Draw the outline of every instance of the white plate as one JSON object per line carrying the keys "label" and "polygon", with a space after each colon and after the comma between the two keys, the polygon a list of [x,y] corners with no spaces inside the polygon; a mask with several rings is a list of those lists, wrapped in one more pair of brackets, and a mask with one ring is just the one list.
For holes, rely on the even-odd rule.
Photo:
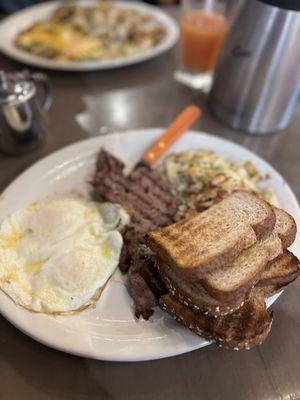
{"label": "white plate", "polygon": [[[8,17],[1,22],[0,27],[0,50],[8,56],[26,64],[44,68],[57,70],[80,71],[98,70],[116,68],[144,61],[157,56],[165,52],[174,46],[178,38],[178,27],[175,21],[163,11],[157,7],[150,6],[142,3],[137,3],[128,1],[116,2],[120,6],[126,8],[130,7],[145,12],[151,13],[155,19],[159,21],[166,30],[166,35],[162,42],[153,48],[135,55],[106,61],[61,62],[47,59],[30,54],[15,47],[14,40],[18,33],[27,28],[37,21],[47,18],[55,8],[63,3],[59,1],[52,1],[26,8]],[[81,0],[76,3],[83,5],[91,5],[99,2],[95,0]]]}
{"label": "white plate", "polygon": [[[126,290],[121,274],[117,271],[109,282],[95,309],[87,310],[74,316],[56,317],[33,313],[15,305],[2,291],[0,295],[0,312],[19,329],[38,341],[51,347],[73,354],[104,360],[133,361],[156,359],[184,353],[210,344],[186,329],[166,314],[158,309],[151,321],[135,321],[131,307],[132,302]],[[0,198],[0,222],[7,215],[31,202],[49,198],[75,189],[88,196],[90,188],[87,181],[93,169],[97,152],[103,146],[130,165],[137,161],[146,148],[162,133],[162,129],[149,129],[125,133],[118,133],[90,139],[74,144],[56,152],[37,163],[27,170],[8,187]],[[254,154],[244,148],[226,140],[203,133],[188,132],[173,147],[171,151],[180,151],[191,149],[209,148],[235,161],[251,160],[263,174],[270,174],[270,179],[263,184],[275,191],[279,205],[294,216],[299,227],[300,215],[298,203],[288,184],[270,165]],[[299,254],[299,244],[292,246],[295,253]],[[271,299],[270,303],[275,300],[277,296]]]}

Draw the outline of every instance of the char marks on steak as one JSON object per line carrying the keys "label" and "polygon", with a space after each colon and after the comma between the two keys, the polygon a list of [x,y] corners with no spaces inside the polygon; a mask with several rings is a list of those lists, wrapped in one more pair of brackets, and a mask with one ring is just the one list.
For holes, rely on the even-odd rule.
{"label": "char marks on steak", "polygon": [[168,183],[160,174],[145,163],[141,163],[126,177],[123,172],[124,168],[123,163],[105,150],[101,150],[98,157],[93,184],[95,197],[100,201],[106,201],[121,204],[127,211],[131,217],[130,224],[123,236],[124,244],[120,259],[120,269],[124,272],[128,272],[128,287],[135,304],[135,313],[136,317],[143,316],[146,320],[152,315],[153,309],[158,303],[158,297],[166,291],[154,265],[154,258],[148,248],[143,245],[143,235],[147,232],[171,224],[178,207],[177,198],[171,193]]}

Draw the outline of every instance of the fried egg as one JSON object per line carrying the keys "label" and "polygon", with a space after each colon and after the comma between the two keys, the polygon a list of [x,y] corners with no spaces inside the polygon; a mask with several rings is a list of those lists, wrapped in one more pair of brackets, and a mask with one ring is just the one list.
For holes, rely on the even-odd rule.
{"label": "fried egg", "polygon": [[128,214],[120,206],[109,203],[100,204],[79,199],[60,199],[31,204],[13,213],[2,222],[0,229],[0,288],[16,303],[32,311],[52,314],[68,313],[83,309],[96,301],[108,280],[115,270],[118,264],[123,242],[122,236],[119,231],[129,220]]}

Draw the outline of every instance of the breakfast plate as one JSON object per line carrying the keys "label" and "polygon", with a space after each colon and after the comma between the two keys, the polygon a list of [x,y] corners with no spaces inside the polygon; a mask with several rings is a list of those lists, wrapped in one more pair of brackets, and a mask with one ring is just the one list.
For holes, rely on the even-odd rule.
{"label": "breakfast plate", "polygon": [[[191,351],[206,346],[209,342],[188,331],[165,313],[158,309],[149,321],[135,320],[132,309],[132,302],[126,290],[125,279],[117,269],[106,286],[95,308],[92,308],[70,316],[52,316],[31,312],[17,305],[4,293],[0,292],[0,313],[19,329],[34,339],[48,346],[71,354],[103,360],[120,361],[139,361],[163,358]],[[161,133],[164,129],[148,129],[123,133],[117,133],[85,140],[69,146],[54,153],[35,164],[22,174],[5,190],[0,199],[0,220],[2,221],[6,216],[30,203],[54,198],[55,196],[75,192],[89,198],[91,189],[89,183],[98,151],[102,146],[124,161],[128,167],[132,166]],[[227,140],[204,133],[190,131],[181,137],[169,152],[193,149],[210,149],[234,161],[251,161],[263,175],[269,177],[261,184],[274,190],[279,205],[293,215],[299,227],[300,224],[300,211],[296,198],[285,180],[274,168],[259,157],[248,150]],[[291,249],[299,256],[300,248],[297,239]],[[272,304],[278,297],[278,294],[268,300],[268,305]]]}
{"label": "breakfast plate", "polygon": [[[49,69],[72,71],[81,71],[98,70],[116,68],[141,62],[157,56],[169,50],[176,42],[178,38],[178,28],[176,22],[161,9],[141,3],[142,4],[128,1],[117,2],[116,4],[122,8],[128,8],[147,13],[153,17],[165,30],[165,35],[163,39],[153,47],[135,54],[108,60],[102,60],[78,61],[66,62],[48,59],[31,54],[20,49],[15,46],[14,41],[17,35],[22,31],[28,28],[33,24],[38,21],[48,18],[55,9],[63,3],[59,1],[52,1],[41,4],[32,6],[13,14],[1,22],[0,27],[0,49],[3,53],[12,58],[23,63]],[[93,0],[83,0],[76,2],[76,5],[83,6],[95,5],[100,2]]]}

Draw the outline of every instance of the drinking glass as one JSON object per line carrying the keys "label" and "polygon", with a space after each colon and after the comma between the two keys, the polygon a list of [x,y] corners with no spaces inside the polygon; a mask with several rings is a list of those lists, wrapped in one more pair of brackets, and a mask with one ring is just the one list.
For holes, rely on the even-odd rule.
{"label": "drinking glass", "polygon": [[212,74],[219,52],[221,46],[228,29],[228,23],[224,15],[224,1],[210,0],[203,1],[199,0],[181,0],[180,31],[180,66],[174,76],[177,81],[195,89],[201,89],[205,92],[209,92],[212,82]]}

